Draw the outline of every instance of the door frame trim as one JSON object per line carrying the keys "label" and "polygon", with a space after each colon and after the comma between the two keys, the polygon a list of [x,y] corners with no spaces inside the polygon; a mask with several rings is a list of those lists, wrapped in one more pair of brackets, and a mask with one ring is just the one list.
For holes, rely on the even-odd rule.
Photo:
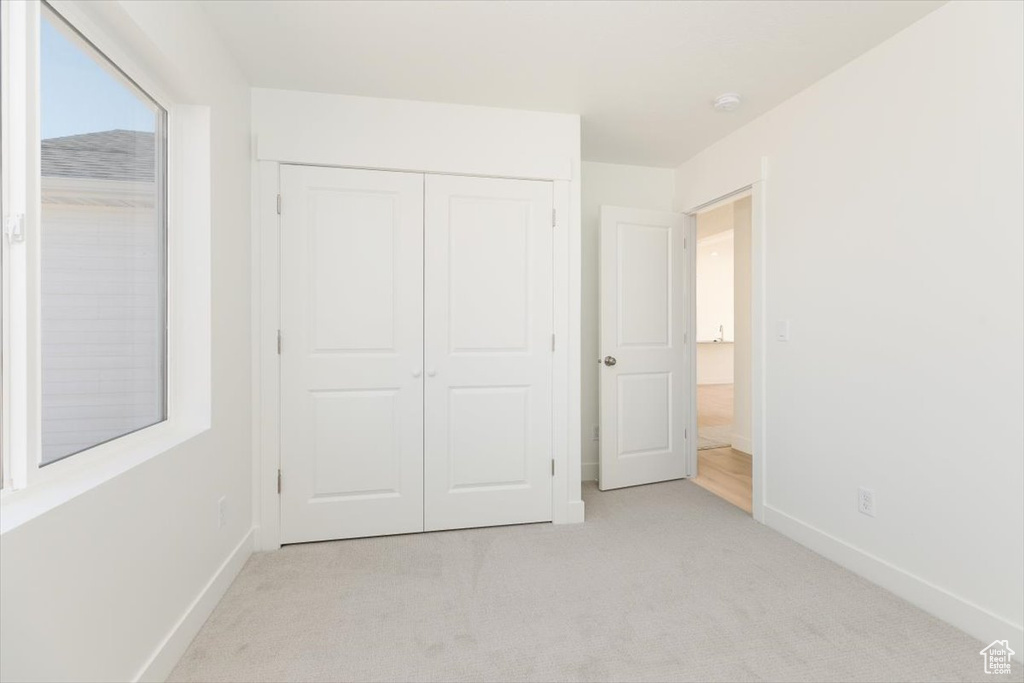
{"label": "door frame trim", "polygon": [[[766,398],[765,356],[767,344],[765,312],[766,290],[766,240],[767,236],[766,199],[768,180],[768,158],[762,156],[758,177],[748,184],[737,187],[723,194],[709,198],[684,210],[685,214],[694,217],[698,214],[735,200],[749,193],[751,197],[751,396],[752,518],[760,523],[765,523],[765,485],[768,468],[765,420]],[[691,373],[691,411],[689,428],[694,436],[690,445],[690,476],[697,475],[698,450],[696,372]],[[694,248],[690,251],[691,289],[690,330],[696,330],[696,233],[692,237]],[[690,343],[691,366],[696,369],[696,343]]]}
{"label": "door frame trim", "polygon": [[[281,460],[280,425],[280,357],[277,352],[277,335],[280,324],[280,219],[277,200],[280,189],[280,165],[296,165],[480,177],[505,177],[456,174],[409,168],[376,168],[287,162],[260,158],[254,160],[252,171],[251,293],[252,389],[252,511],[256,550],[273,550],[281,547],[280,500],[277,488]],[[578,523],[584,520],[584,505],[581,495],[580,437],[581,265],[580,186],[578,172],[572,179],[544,178],[552,183],[553,201],[557,219],[553,234],[553,326],[557,341],[553,355],[552,456],[556,466],[552,480],[552,523]]]}

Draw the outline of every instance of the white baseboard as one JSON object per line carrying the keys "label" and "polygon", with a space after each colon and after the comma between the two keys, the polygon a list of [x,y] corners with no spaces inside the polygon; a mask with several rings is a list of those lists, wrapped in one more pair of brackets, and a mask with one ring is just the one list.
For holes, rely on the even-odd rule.
{"label": "white baseboard", "polygon": [[752,440],[749,438],[741,436],[737,434],[730,435],[731,447],[735,450],[751,455],[753,450],[752,445]]}
{"label": "white baseboard", "polygon": [[584,522],[584,510],[585,506],[584,501],[581,500],[577,501],[569,501],[567,505],[567,513],[565,521],[563,523],[569,524],[582,523]]}
{"label": "white baseboard", "polygon": [[588,463],[582,463],[582,481],[597,481],[598,477],[598,462]]}
{"label": "white baseboard", "polygon": [[764,509],[765,524],[827,558],[904,599],[912,604],[987,644],[997,640],[1009,639],[1012,645],[1021,644],[1014,658],[1019,660],[1024,649],[1024,630],[1021,625],[1017,625],[914,575],[765,504]]}
{"label": "white baseboard", "polygon": [[135,681],[165,681],[177,663],[238,574],[253,551],[254,543],[254,530],[251,529],[214,574],[137,675]]}

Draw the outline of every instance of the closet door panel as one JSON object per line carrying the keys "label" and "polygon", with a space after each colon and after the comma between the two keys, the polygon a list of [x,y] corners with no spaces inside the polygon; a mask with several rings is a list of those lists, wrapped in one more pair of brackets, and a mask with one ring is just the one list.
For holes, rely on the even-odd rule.
{"label": "closet door panel", "polygon": [[422,383],[423,175],[294,166],[282,166],[281,266],[281,314],[282,334],[281,377],[282,541],[286,543],[422,531],[423,388]]}
{"label": "closet door panel", "polygon": [[547,182],[427,175],[425,221],[425,440],[424,444],[425,528],[431,530],[551,520],[552,358],[552,186]]}

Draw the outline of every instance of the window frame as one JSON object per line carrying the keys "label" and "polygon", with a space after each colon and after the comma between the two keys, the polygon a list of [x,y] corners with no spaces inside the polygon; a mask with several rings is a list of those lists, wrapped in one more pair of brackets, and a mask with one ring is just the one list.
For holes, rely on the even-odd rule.
{"label": "window frame", "polygon": [[[155,422],[118,435],[84,448],[64,454],[48,462],[43,462],[41,452],[39,467],[52,467],[63,460],[74,457],[110,442],[157,425],[168,420],[168,308],[169,289],[166,275],[167,269],[168,210],[167,205],[168,184],[167,133],[169,113],[167,107],[157,101],[95,45],[45,1],[40,4],[40,29],[45,19],[70,43],[87,55],[101,69],[141,100],[145,100],[157,107],[154,132],[156,173],[154,180],[156,187],[156,198],[154,214],[159,222],[158,229],[161,239],[161,267],[159,287],[160,307],[163,335],[157,340],[161,362],[161,418]],[[39,233],[42,234],[43,209],[40,205]],[[40,173],[40,193],[42,189],[42,178]],[[42,113],[40,104],[40,121]]]}
{"label": "window frame", "polygon": [[165,420],[41,466],[40,249],[41,235],[39,101],[39,45],[43,0],[2,2],[6,12],[2,26],[4,51],[4,215],[24,214],[24,238],[18,242],[4,238],[4,374],[3,431],[4,486],[0,493],[0,535],[207,430],[210,425],[210,108],[186,103],[187,97],[167,75],[173,68],[155,45],[141,43],[123,9],[103,3],[50,0],[45,6],[68,24],[166,112],[166,183],[164,213],[166,249]]}
{"label": "window frame", "polygon": [[[8,457],[9,449],[9,427],[6,407],[9,403],[9,352],[6,332],[9,328],[8,315],[9,311],[7,274],[9,270],[6,230],[0,229],[0,491],[7,490],[10,486],[8,481],[9,469]],[[8,153],[7,122],[9,114],[7,88],[0,88],[0,222],[7,216],[8,196],[8,168],[7,159]],[[9,40],[6,30],[9,20],[9,3],[0,3],[0,83],[8,83],[8,46]]]}

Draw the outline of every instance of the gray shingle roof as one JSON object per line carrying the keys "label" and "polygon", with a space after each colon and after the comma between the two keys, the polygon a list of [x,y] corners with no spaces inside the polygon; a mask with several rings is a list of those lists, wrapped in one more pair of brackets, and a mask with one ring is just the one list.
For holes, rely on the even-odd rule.
{"label": "gray shingle roof", "polygon": [[155,174],[155,137],[153,133],[123,130],[112,130],[41,140],[41,173],[43,177],[62,177],[141,182],[153,182]]}

